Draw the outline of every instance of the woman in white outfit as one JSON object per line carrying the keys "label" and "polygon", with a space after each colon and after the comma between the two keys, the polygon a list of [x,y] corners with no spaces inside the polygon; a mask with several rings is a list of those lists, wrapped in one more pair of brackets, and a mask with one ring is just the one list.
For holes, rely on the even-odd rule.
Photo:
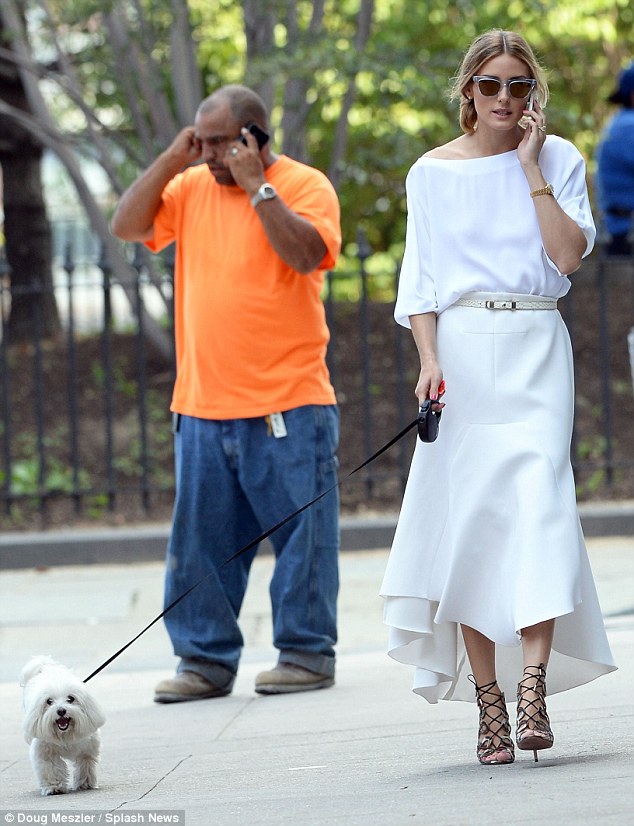
{"label": "woman in white outfit", "polygon": [[477,758],[486,765],[512,763],[515,754],[504,694],[518,692],[516,746],[534,751],[552,747],[554,740],[546,709],[546,667],[550,694],[568,689],[614,670],[578,516],[569,454],[574,402],[572,353],[568,334],[555,302],[571,288],[569,277],[593,247],[595,231],[586,189],[584,160],[572,143],[546,133],[545,105],[548,93],[544,74],[527,42],[515,33],[493,30],[477,38],[467,52],[454,83],[453,97],[460,100],[461,136],[421,157],[407,174],[408,227],[395,314],[398,323],[411,328],[422,364],[415,394],[445,407],[438,440],[430,444],[417,443],[397,529],[382,588],[391,657],[416,666],[414,691],[433,703],[441,699],[474,700],[480,709]]}

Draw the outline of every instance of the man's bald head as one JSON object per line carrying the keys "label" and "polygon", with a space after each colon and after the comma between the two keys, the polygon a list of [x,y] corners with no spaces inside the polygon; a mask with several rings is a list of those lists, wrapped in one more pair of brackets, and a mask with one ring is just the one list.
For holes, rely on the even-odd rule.
{"label": "man's bald head", "polygon": [[198,108],[198,115],[203,115],[223,105],[228,105],[232,117],[238,124],[245,125],[250,122],[255,122],[266,130],[268,126],[268,114],[264,102],[257,93],[247,87],[240,85],[227,85],[217,90],[202,101]]}

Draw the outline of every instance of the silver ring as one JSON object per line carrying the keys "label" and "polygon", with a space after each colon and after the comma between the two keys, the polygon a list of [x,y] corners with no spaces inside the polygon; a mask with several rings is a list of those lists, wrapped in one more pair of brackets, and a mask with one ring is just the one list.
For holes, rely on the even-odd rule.
{"label": "silver ring", "polygon": [[538,126],[538,129],[543,132],[546,132],[546,126],[544,125],[540,126]]}
{"label": "silver ring", "polygon": [[230,153],[232,156],[236,156],[238,153],[238,148],[234,146],[234,147],[231,148]]}

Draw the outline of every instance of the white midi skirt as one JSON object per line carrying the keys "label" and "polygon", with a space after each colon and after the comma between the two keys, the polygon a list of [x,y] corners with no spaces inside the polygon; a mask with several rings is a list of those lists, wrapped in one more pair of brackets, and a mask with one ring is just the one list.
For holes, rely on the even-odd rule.
{"label": "white midi skirt", "polygon": [[556,617],[553,648],[547,671],[547,689],[550,695],[580,685],[616,669],[609,647],[577,511],[570,452],[574,397],[572,351],[567,330],[558,310],[491,310],[453,305],[439,316],[437,323],[438,354],[446,385],[439,437],[432,445],[417,440],[409,477],[381,592],[384,601],[384,621],[389,627],[389,655],[415,667],[413,690],[433,704],[440,699],[476,701],[460,625],[473,627],[495,642],[499,686],[512,701],[522,672],[521,629]]}

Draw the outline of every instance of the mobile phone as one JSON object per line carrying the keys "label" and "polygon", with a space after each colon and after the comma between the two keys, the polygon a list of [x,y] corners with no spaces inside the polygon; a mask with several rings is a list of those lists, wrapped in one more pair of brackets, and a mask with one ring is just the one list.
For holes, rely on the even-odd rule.
{"label": "mobile phone", "polygon": [[535,99],[535,90],[533,89],[530,93],[527,101],[525,109],[529,111],[533,111],[534,107]]}
{"label": "mobile phone", "polygon": [[[258,149],[260,149],[269,141],[269,135],[254,122],[249,122],[245,127],[256,139],[258,145]],[[246,145],[247,142],[243,135],[240,135],[238,139]]]}

